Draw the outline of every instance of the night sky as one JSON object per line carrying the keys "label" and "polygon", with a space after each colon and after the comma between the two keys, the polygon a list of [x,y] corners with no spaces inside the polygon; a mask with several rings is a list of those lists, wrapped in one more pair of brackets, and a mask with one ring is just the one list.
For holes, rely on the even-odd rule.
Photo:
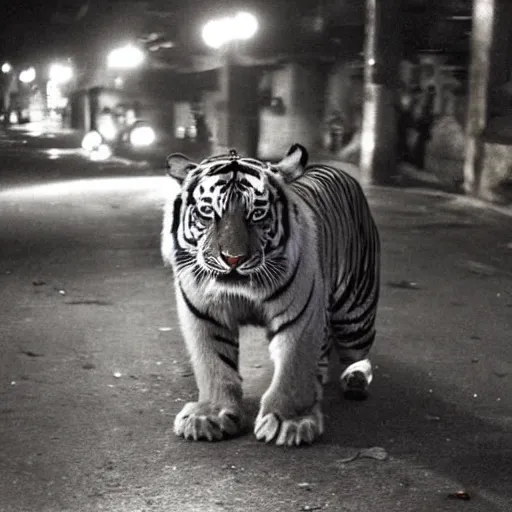
{"label": "night sky", "polygon": [[[134,27],[140,22],[140,2],[127,0],[123,1],[115,0],[19,0],[5,5],[0,22],[0,59],[16,62],[26,62],[54,56],[63,57],[72,54],[84,54],[97,50],[99,46],[109,38],[113,41],[133,32]],[[135,19],[139,19],[136,24]]]}
{"label": "night sky", "polygon": [[[182,45],[189,48],[201,43],[199,39],[199,26],[213,16],[220,14],[223,10],[236,8],[236,0],[148,0],[144,1],[138,0],[18,0],[9,3],[4,7],[0,21],[0,59],[13,62],[26,63],[45,58],[63,57],[67,55],[81,55],[101,51],[104,46],[109,46],[123,39],[138,34],[163,31],[170,37],[181,41]],[[270,32],[261,37],[263,42],[272,32],[283,39],[282,23],[287,23],[286,38],[290,37],[290,25],[293,17],[318,4],[307,0],[245,0],[239,5],[261,14],[263,28]],[[282,21],[276,25],[276,19]]]}
{"label": "night sky", "polygon": [[[42,57],[49,58],[91,54],[127,38],[151,32],[165,32],[170,39],[180,41],[184,48],[191,49],[201,43],[198,37],[200,24],[224,10],[237,7],[237,0],[17,0],[5,3],[0,18],[0,60],[32,62]],[[343,36],[356,24],[361,25],[364,15],[364,0],[241,0],[238,6],[254,10],[261,15],[262,25],[260,41],[253,42],[272,48],[279,47],[280,43],[292,40],[295,35],[302,39],[312,36],[312,42],[316,36],[311,30],[316,16],[324,9],[327,14],[324,26],[330,23]],[[406,6],[419,8],[419,13],[428,5],[437,5],[436,9],[468,11],[471,0],[406,0]],[[409,32],[405,31],[408,46],[424,36],[431,21],[426,12],[422,13],[417,24],[412,11],[405,18],[410,21]],[[447,26],[445,33],[450,34],[459,26]]]}
{"label": "night sky", "polygon": [[31,53],[41,47],[51,46],[55,41],[55,28],[51,22],[53,17],[58,11],[59,5],[68,0],[24,0],[6,3],[3,9],[0,25],[1,34],[0,51],[4,60],[10,60],[14,61],[21,58],[27,53]]}

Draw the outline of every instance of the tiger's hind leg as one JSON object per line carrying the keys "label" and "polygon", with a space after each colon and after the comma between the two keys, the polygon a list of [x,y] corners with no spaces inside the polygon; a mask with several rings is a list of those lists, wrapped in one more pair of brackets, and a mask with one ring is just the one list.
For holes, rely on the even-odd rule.
{"label": "tiger's hind leg", "polygon": [[370,384],[373,378],[372,367],[371,361],[367,358],[366,358],[349,365],[342,373],[340,377],[340,382],[345,398],[355,400],[363,400],[367,398]]}
{"label": "tiger's hind leg", "polygon": [[376,335],[374,324],[375,320],[375,315],[371,315],[364,324],[357,327],[351,330],[346,322],[333,320],[331,324],[332,329],[331,336],[338,353],[341,367],[340,383],[345,398],[356,400],[363,400],[367,398],[370,384],[373,378],[372,366],[368,355]]}

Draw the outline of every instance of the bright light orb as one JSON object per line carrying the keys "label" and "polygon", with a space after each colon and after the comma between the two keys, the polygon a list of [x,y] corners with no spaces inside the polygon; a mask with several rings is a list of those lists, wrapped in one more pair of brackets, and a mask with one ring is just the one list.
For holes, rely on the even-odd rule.
{"label": "bright light orb", "polygon": [[107,61],[108,67],[114,69],[133,69],[139,67],[143,62],[145,58],[144,52],[138,47],[129,44],[113,50],[108,54]]}
{"label": "bright light orb", "polygon": [[7,74],[11,72],[12,68],[11,64],[7,62],[4,62],[1,68],[2,73]]}
{"label": "bright light orb", "polygon": [[246,12],[239,12],[233,19],[232,24],[234,37],[235,39],[246,40],[251,39],[256,33],[258,29],[258,22],[255,16],[250,13]]}
{"label": "bright light orb", "polygon": [[93,161],[104,161],[109,159],[112,155],[112,151],[110,147],[106,144],[102,143],[98,148],[91,151],[90,155],[90,159]]}
{"label": "bright light orb", "polygon": [[57,63],[50,65],[49,76],[51,80],[57,83],[62,84],[69,82],[73,77],[73,71],[71,66]]}
{"label": "bright light orb", "polygon": [[130,143],[135,147],[146,147],[151,145],[155,142],[156,138],[156,134],[152,127],[145,125],[136,126],[131,130],[130,135]]}
{"label": "bright light orb", "polygon": [[202,37],[207,46],[217,49],[229,42],[235,40],[248,40],[254,36],[258,29],[258,22],[255,16],[247,12],[240,12],[232,17],[226,17],[209,21],[205,25],[202,31]]}
{"label": "bright light orb", "polygon": [[26,83],[26,84],[30,83],[34,81],[36,77],[36,72],[34,68],[35,67],[28,67],[30,68],[25,69],[20,72],[19,79],[22,83]]}
{"label": "bright light orb", "polygon": [[92,130],[85,134],[82,140],[81,144],[83,149],[87,151],[92,151],[96,149],[101,145],[103,141],[102,137],[98,131]]}
{"label": "bright light orb", "polygon": [[216,20],[212,20],[206,23],[202,31],[202,35],[203,39],[207,46],[216,49],[220,48],[224,44],[229,41],[229,18],[223,18]]}

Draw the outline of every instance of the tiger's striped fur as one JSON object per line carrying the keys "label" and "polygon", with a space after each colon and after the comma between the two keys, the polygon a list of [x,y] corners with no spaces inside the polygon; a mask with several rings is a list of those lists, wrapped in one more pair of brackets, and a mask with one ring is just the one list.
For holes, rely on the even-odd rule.
{"label": "tiger's striped fur", "polygon": [[269,340],[269,352],[274,365],[272,382],[262,398],[254,429],[257,439],[289,445],[310,443],[324,432],[321,408],[322,384],[326,381],[328,356],[332,346],[336,346],[343,369],[341,380],[346,393],[365,393],[371,379],[371,365],[367,357],[375,336],[375,324],[379,290],[379,236],[363,192],[356,180],[339,170],[325,166],[307,166],[307,150],[296,143],[278,165],[238,156],[235,151],[194,164],[182,155],[171,155],[168,159],[169,174],[181,182],[181,193],[166,206],[162,238],[162,257],[174,270],[178,311],[183,334],[191,359],[199,391],[198,401],[186,404],[175,420],[175,433],[186,438],[214,440],[236,435],[243,429],[242,384],[238,370],[239,326],[250,323],[265,327]]}

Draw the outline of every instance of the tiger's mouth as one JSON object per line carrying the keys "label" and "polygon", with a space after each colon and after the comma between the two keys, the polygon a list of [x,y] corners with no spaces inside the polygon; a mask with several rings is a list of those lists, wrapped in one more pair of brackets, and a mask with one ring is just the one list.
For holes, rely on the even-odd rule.
{"label": "tiger's mouth", "polygon": [[245,283],[249,282],[250,276],[246,274],[241,274],[235,269],[234,269],[226,273],[218,273],[215,277],[218,282],[225,283]]}

